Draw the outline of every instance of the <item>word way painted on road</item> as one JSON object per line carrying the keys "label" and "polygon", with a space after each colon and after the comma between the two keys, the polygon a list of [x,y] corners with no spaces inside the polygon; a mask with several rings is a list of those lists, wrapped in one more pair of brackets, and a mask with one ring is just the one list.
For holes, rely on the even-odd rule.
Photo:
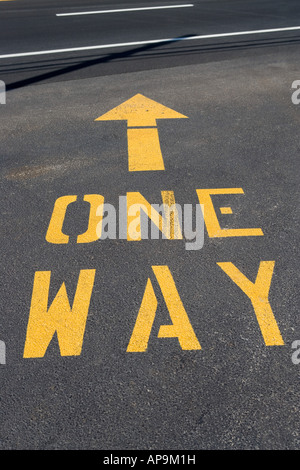
{"label": "word way painted on road", "polygon": [[[81,354],[86,322],[96,273],[95,268],[80,271],[72,308],[70,304],[64,282],[48,309],[48,298],[51,275],[50,271],[35,272],[31,304],[24,351],[24,358],[43,357],[55,333],[57,334],[61,356],[75,356]],[[260,330],[266,346],[276,346],[284,344],[283,340],[269,301],[269,291],[273,274],[275,261],[260,261],[255,282],[250,281],[232,262],[222,262],[216,263],[246,295],[252,304]],[[201,346],[184,307],[171,272],[168,266],[151,266],[159,285],[171,319],[171,324],[161,325],[158,334],[158,338],[177,338],[180,346],[184,350],[200,350]],[[146,352],[156,313],[158,303],[151,279],[148,278],[134,328],[126,352]]]}

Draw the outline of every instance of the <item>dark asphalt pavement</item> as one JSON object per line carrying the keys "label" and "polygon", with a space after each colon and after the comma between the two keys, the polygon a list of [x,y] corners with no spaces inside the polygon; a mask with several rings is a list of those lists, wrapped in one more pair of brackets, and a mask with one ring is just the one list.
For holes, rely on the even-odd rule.
{"label": "dark asphalt pavement", "polygon": [[[292,361],[294,341],[300,340],[299,300],[299,105],[292,104],[292,81],[299,79],[300,31],[293,31],[210,39],[23,57],[0,58],[0,77],[7,85],[6,105],[0,105],[1,291],[0,340],[6,344],[5,364],[0,364],[0,449],[182,450],[299,449],[299,364]],[[194,8],[58,18],[55,13],[102,9],[178,4],[182,2],[117,2],[43,1],[18,0],[0,3],[0,55],[217,33],[300,26],[300,4],[295,1],[193,1]],[[119,196],[138,191],[151,203],[161,203],[161,191],[174,191],[176,204],[199,204],[196,190],[242,188],[244,194],[217,194],[211,197],[222,229],[261,228],[263,236],[210,237],[206,221],[203,249],[186,251],[184,240],[99,240],[89,243],[77,243],[77,237],[87,229],[89,207],[83,195],[102,194],[106,202],[118,207]],[[35,273],[51,271],[48,308],[64,281],[72,307],[80,270],[96,271],[80,355],[61,356],[56,333],[43,357],[23,357],[32,299]],[[184,115],[189,119],[159,119],[157,125],[165,171],[128,171],[127,122],[94,120],[139,93]],[[254,284],[261,261],[275,262],[268,300],[284,344],[266,346],[252,302],[216,263],[231,262]],[[153,268],[167,265],[201,349],[183,350],[177,338],[158,338],[159,326],[173,323]],[[152,283],[158,305],[146,352],[127,352],[149,277]],[[61,197],[76,195],[78,200],[67,209],[61,232],[70,236],[69,243],[51,244],[46,238],[55,202]],[[219,210],[231,206],[232,214]],[[39,340],[31,346],[37,351]]]}
{"label": "dark asphalt pavement", "polygon": [[297,46],[300,37],[297,31],[276,32],[262,35],[244,35],[236,37],[218,37],[198,40],[135,45],[83,51],[2,59],[4,55],[120,44],[194,36],[299,26],[300,6],[298,1],[262,1],[212,0],[196,1],[192,3],[176,1],[172,2],[162,1],[160,5],[172,5],[193,4],[193,7],[162,10],[139,11],[80,16],[57,17],[56,14],[112,9],[141,8],[156,6],[157,2],[85,2],[83,7],[79,2],[67,2],[47,1],[39,2],[15,0],[17,1],[0,3],[0,36],[1,52],[0,73],[9,88],[13,89],[30,84],[52,81],[84,78],[128,72],[194,64],[230,58],[232,52],[241,56],[251,54],[264,54],[266,50],[286,44]]}

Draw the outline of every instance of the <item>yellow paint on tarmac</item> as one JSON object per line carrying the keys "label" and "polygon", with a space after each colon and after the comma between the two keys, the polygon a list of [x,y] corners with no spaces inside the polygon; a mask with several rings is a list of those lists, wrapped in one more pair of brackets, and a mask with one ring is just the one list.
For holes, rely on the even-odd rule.
{"label": "yellow paint on tarmac", "polygon": [[220,207],[220,210],[221,214],[231,214],[233,213],[231,207]]}
{"label": "yellow paint on tarmac", "polygon": [[[164,217],[161,216],[159,212],[155,210],[153,206],[138,192],[127,192],[127,241],[138,241],[142,240],[141,219],[141,212],[142,210],[164,236],[167,239],[183,239],[179,217],[175,202],[174,191],[161,191],[164,213]],[[153,229],[151,233],[151,238],[154,240]]]}
{"label": "yellow paint on tarmac", "polygon": [[63,196],[57,199],[55,203],[52,215],[50,221],[46,236],[47,242],[55,244],[67,244],[69,241],[69,236],[64,234],[62,231],[64,221],[68,205],[77,200],[77,195],[66,195],[68,196]]}
{"label": "yellow paint on tarmac", "polygon": [[96,121],[126,120],[128,127],[153,127],[157,126],[156,119],[170,119],[187,118],[187,117],[155,101],[148,98],[141,94],[137,94],[128,100],[109,111],[95,120]]}
{"label": "yellow paint on tarmac", "polygon": [[[187,117],[140,94],[138,94],[96,119],[95,121],[106,121],[123,120],[127,121],[128,130],[127,134],[128,138],[128,167],[129,171],[159,171],[165,169],[160,146],[158,131],[156,127],[157,124],[156,119],[170,119],[187,118]],[[144,127],[149,127],[146,129],[140,129]]]}
{"label": "yellow paint on tarmac", "polygon": [[84,196],[84,201],[89,202],[90,206],[90,213],[89,218],[88,227],[85,233],[78,235],[77,239],[77,243],[90,243],[98,240],[101,233],[103,213],[104,197],[100,195],[96,194],[90,194]]}
{"label": "yellow paint on tarmac", "polygon": [[51,271],[41,271],[35,273],[31,305],[24,351],[24,358],[30,358],[43,357],[51,340],[56,331],[60,350],[61,356],[75,356],[81,354],[84,332],[94,283],[95,273],[94,269],[80,270],[80,272],[72,309],[70,306],[65,284],[63,283],[51,305],[48,310],[48,300],[50,284]]}
{"label": "yellow paint on tarmac", "polygon": [[251,228],[229,229],[221,229],[213,204],[211,197],[211,195],[234,194],[245,194],[242,188],[219,188],[215,189],[198,189],[196,190],[200,204],[205,206],[205,213],[204,218],[208,234],[210,238],[219,237],[225,237],[248,236],[263,236],[263,231],[259,228]]}
{"label": "yellow paint on tarmac", "polygon": [[275,262],[276,261],[261,261],[255,283],[251,282],[232,262],[225,262],[217,263],[221,268],[244,293],[248,296],[252,303],[256,316],[259,325],[265,342],[266,346],[284,345],[283,340],[271,307],[268,298]]}
{"label": "yellow paint on tarmac", "polygon": [[[77,195],[69,195],[67,196],[62,196],[56,200],[46,235],[47,242],[55,244],[65,244],[69,243],[69,236],[63,233],[62,230],[68,206],[77,200]],[[76,243],[90,243],[99,240],[99,232],[101,235],[101,230],[103,214],[104,197],[97,194],[89,194],[84,196],[83,200],[90,204],[88,227],[85,233],[78,235]]]}
{"label": "yellow paint on tarmac", "polygon": [[[200,350],[201,348],[188,317],[181,300],[171,273],[168,266],[153,266],[152,268],[162,292],[163,296],[173,324],[167,325],[161,325],[158,334],[158,338],[178,338],[179,344],[183,350]],[[130,341],[128,345],[127,352],[142,352],[146,351],[156,313],[158,303],[154,292],[152,284],[150,279],[148,279],[141,305]]]}
{"label": "yellow paint on tarmac", "polygon": [[161,150],[158,132],[157,128],[130,128],[127,130],[128,142],[128,167],[129,171],[159,171],[165,169],[164,162]]}

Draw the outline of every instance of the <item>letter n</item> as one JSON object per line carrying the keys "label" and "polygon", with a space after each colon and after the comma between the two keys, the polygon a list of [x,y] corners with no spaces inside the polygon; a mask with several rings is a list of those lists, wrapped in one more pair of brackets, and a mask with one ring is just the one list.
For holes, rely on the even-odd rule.
{"label": "letter n", "polygon": [[57,294],[50,307],[48,309],[48,300],[50,283],[51,271],[39,271],[35,273],[31,305],[24,351],[24,358],[43,357],[56,331],[60,350],[61,356],[75,356],[81,354],[84,333],[94,281],[95,274],[95,270],[81,270],[80,273],[72,307],[71,309],[67,293],[65,283],[62,284]]}

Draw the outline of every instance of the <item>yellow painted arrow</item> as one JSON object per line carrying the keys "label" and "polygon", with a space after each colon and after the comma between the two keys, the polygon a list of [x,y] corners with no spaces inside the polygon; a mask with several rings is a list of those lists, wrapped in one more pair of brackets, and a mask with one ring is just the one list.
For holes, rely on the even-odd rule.
{"label": "yellow painted arrow", "polygon": [[146,97],[141,94],[137,94],[130,99],[101,116],[94,121],[127,120],[128,154],[128,161],[129,171],[145,171],[164,170],[164,163],[161,151],[156,119],[170,119],[187,118],[187,117]]}

